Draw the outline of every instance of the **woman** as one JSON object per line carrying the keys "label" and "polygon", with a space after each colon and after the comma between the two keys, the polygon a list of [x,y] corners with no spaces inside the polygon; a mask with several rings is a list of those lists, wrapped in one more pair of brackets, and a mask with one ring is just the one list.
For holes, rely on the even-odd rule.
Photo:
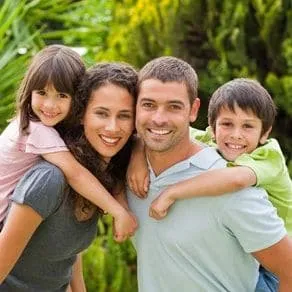
{"label": "woman", "polygon": [[[101,213],[95,206],[68,187],[61,171],[54,166],[46,162],[41,162],[25,174],[18,184],[12,197],[11,207],[0,236],[0,291],[67,291],[70,282],[72,291],[84,291],[85,287],[81,272],[81,261],[80,252],[89,246],[96,233],[97,220]],[[131,138],[134,128],[134,110],[136,98],[136,92],[137,74],[133,68],[125,64],[108,63],[98,65],[88,70],[80,86],[78,104],[73,105],[72,114],[63,124],[60,133],[75,157],[97,177],[111,193],[121,193],[131,149]]]}

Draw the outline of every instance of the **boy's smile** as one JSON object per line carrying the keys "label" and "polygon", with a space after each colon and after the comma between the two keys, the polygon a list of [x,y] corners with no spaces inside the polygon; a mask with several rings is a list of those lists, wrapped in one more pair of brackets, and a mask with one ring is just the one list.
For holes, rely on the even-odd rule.
{"label": "boy's smile", "polygon": [[250,153],[259,146],[257,145],[265,143],[269,133],[269,131],[262,136],[262,121],[251,111],[244,111],[236,105],[234,107],[234,111],[226,107],[222,107],[216,121],[215,135],[215,139],[218,146],[218,149],[224,158],[230,161],[234,161],[238,156],[244,153]]}

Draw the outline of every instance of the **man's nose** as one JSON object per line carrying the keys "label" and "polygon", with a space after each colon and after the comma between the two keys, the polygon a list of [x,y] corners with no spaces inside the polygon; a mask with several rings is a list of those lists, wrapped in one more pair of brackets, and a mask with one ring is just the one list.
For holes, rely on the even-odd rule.
{"label": "man's nose", "polygon": [[158,109],[154,112],[156,113],[153,113],[152,118],[152,122],[159,126],[164,125],[166,123],[167,123],[168,118],[167,117],[167,113],[162,109]]}

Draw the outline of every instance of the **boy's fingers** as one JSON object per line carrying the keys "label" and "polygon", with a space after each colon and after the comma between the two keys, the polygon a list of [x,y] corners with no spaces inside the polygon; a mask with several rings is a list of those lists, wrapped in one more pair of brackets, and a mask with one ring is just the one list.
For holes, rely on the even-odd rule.
{"label": "boy's fingers", "polygon": [[144,180],[144,190],[146,197],[147,195],[147,194],[149,186],[149,175],[147,175]]}

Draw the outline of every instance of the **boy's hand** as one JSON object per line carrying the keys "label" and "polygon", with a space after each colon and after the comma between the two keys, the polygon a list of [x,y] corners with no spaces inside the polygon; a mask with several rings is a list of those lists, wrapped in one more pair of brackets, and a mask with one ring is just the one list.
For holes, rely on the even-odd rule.
{"label": "boy's hand", "polygon": [[134,234],[138,226],[137,220],[135,216],[130,212],[129,212],[124,209],[124,211],[114,218],[113,225],[113,231],[114,239],[118,242],[123,242]]}
{"label": "boy's hand", "polygon": [[149,175],[148,170],[144,168],[136,169],[135,168],[140,166],[136,166],[131,165],[131,161],[127,172],[127,183],[132,192],[136,194],[139,198],[145,198],[147,195],[149,183]]}
{"label": "boy's hand", "polygon": [[151,203],[149,211],[149,216],[154,218],[158,220],[163,218],[167,215],[168,211],[171,206],[175,201],[171,193],[171,188],[169,188],[164,191]]}

